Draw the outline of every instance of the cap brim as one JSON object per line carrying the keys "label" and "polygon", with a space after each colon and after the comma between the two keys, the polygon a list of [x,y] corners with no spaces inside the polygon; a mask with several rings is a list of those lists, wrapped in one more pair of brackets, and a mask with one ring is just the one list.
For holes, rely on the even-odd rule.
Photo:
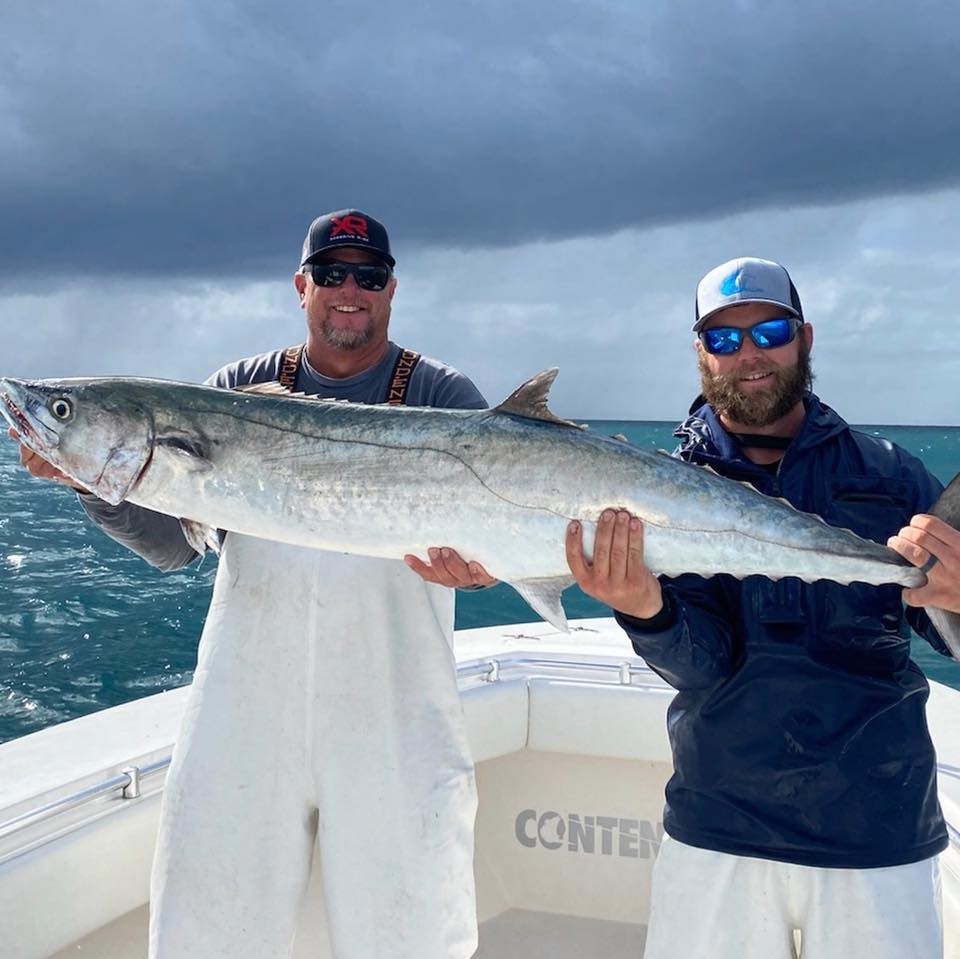
{"label": "cap brim", "polygon": [[706,322],[718,313],[724,310],[751,303],[762,303],[779,307],[792,316],[803,321],[803,318],[796,309],[777,300],[757,297],[740,299],[717,307],[700,317],[692,328],[694,332],[700,332]]}
{"label": "cap brim", "polygon": [[379,258],[384,262],[392,269],[396,266],[396,260],[390,255],[380,250],[359,244],[349,243],[345,242],[343,243],[336,243],[313,252],[311,255],[301,262],[301,267],[308,265],[315,262],[316,258],[336,250],[347,248],[361,250]]}

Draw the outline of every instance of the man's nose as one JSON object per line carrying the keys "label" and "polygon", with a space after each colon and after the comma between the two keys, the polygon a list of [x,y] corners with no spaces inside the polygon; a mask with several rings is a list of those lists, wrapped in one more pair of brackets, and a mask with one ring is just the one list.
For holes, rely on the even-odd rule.
{"label": "man's nose", "polygon": [[745,331],[743,337],[739,352],[742,358],[751,358],[755,355],[759,354],[763,352],[755,343],[749,333]]}

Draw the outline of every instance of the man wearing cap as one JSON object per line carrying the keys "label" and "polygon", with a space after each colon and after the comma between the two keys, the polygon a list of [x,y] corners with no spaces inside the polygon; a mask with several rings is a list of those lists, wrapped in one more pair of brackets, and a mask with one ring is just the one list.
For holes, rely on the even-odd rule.
{"label": "man wearing cap", "polygon": [[926,513],[942,488],[914,456],[886,441],[853,430],[811,391],[812,326],[805,322],[799,296],[785,268],[771,261],[741,257],[711,270],[698,285],[695,326],[702,390],[678,434],[678,457],[706,466],[870,539],[887,542],[918,566],[937,556],[926,587],[917,590],[757,577],[655,577],[644,564],[641,521],[612,507],[601,517],[592,563],[583,558],[580,526],[572,523],[567,544],[571,568],[584,590],[612,607],[639,655],[678,691],[667,714],[675,771],[667,786],[663,844],[656,863],[646,959],[704,956],[726,959],[789,959],[799,937],[803,956],[821,959],[928,959],[942,954],[937,856],[948,841],[937,798],[935,756],[925,720],[926,680],[909,658],[909,625],[945,656],[949,653],[921,605],[960,612],[960,533]]}
{"label": "man wearing cap", "polygon": [[[467,565],[451,550],[438,548],[404,563],[309,550],[230,533],[225,536],[189,699],[166,787],[151,889],[151,959],[272,959],[290,954],[298,927],[298,912],[311,870],[321,870],[328,944],[314,943],[314,951],[343,959],[468,959],[477,944],[472,858],[476,792],[451,653],[454,609],[452,586],[483,586],[494,582],[478,564]],[[397,282],[387,231],[374,217],[353,208],[319,216],[308,229],[294,283],[307,323],[306,343],[233,362],[207,380],[223,388],[278,382],[294,392],[356,402],[481,409],[487,404],[471,381],[453,368],[390,342],[387,331]],[[83,491],[79,497],[90,518],[112,537],[164,570],[181,568],[198,557],[177,520],[126,503],[114,507]],[[24,451],[25,466],[35,475],[68,482],[49,465]]]}

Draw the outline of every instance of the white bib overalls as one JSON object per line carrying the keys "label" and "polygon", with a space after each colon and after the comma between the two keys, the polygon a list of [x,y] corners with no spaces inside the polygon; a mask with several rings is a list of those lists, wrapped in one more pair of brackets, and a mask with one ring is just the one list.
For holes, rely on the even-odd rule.
{"label": "white bib overalls", "polygon": [[454,591],[424,583],[402,563],[291,547],[230,533],[225,540],[190,697],[167,782],[152,881],[150,959],[271,959],[290,955],[314,849],[322,875],[329,939],[316,953],[342,959],[468,959],[478,946],[472,858],[476,792],[451,653]]}

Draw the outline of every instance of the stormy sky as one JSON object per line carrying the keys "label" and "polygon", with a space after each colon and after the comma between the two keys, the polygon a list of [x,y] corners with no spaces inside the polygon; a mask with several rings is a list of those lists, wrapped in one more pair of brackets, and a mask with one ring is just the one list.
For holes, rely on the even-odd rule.
{"label": "stormy sky", "polygon": [[948,0],[892,3],[665,0],[544,0],[390,4],[226,2],[143,4],[98,0],[5,5],[0,57],[0,374],[34,376],[127,373],[197,380],[231,359],[299,341],[303,324],[291,281],[305,227],[317,213],[358,205],[387,223],[398,262],[393,339],[461,367],[494,403],[539,369],[560,366],[552,406],[564,416],[677,420],[698,390],[690,326],[698,277],[723,260],[746,253],[780,260],[790,269],[816,333],[814,360],[819,394],[854,423],[960,423],[960,108],[960,8]]}

